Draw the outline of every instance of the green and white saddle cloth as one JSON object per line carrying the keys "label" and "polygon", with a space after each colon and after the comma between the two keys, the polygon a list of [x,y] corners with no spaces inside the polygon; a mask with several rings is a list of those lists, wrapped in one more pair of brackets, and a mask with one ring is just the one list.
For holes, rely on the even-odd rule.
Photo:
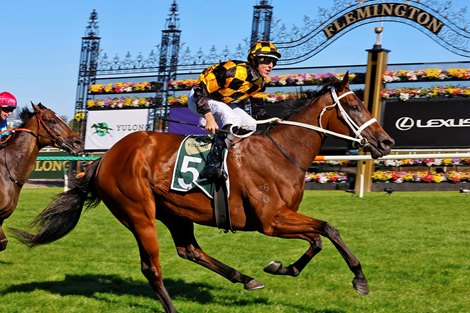
{"label": "green and white saddle cloth", "polygon": [[[196,187],[201,189],[209,198],[213,198],[214,185],[212,181],[204,178],[199,179],[199,174],[204,167],[212,144],[212,137],[209,135],[190,135],[185,138],[179,147],[171,184],[171,189],[176,191],[185,192],[189,191]],[[226,159],[228,150],[224,149],[223,166],[227,173]],[[227,178],[226,183],[227,190],[229,190],[229,181]]]}

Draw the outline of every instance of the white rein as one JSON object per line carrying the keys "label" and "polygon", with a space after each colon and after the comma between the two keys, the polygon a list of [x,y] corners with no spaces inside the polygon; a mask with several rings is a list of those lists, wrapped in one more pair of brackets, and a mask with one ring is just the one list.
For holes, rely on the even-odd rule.
{"label": "white rein", "polygon": [[[353,91],[349,91],[345,93],[338,97],[335,90],[331,88],[332,99],[333,97],[334,102],[333,104],[325,107],[321,112],[319,118],[319,126],[316,126],[304,123],[292,121],[288,121],[282,120],[276,117],[264,120],[256,121],[256,124],[262,124],[276,122],[282,124],[296,126],[305,128],[331,135],[352,141],[358,143],[362,147],[368,145],[368,141],[361,134],[363,130],[372,124],[376,122],[375,117],[369,120],[360,126],[355,123],[340,104],[340,99],[348,95],[353,93]],[[352,131],[356,135],[353,137],[328,130],[322,127],[321,119],[326,110],[330,109],[335,107],[337,105],[341,115]],[[233,133],[232,129],[230,129],[231,133],[236,137],[240,138],[244,138],[249,136],[254,133],[254,131],[243,135],[238,135]]]}

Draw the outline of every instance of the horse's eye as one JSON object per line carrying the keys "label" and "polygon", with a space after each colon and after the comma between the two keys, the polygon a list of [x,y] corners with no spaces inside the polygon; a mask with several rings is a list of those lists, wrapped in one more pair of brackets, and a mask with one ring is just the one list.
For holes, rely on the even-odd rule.
{"label": "horse's eye", "polygon": [[56,123],[56,121],[54,120],[49,120],[48,123],[52,125],[55,125]]}
{"label": "horse's eye", "polygon": [[359,109],[359,105],[352,105],[351,108],[351,110],[355,111],[359,111],[360,107]]}

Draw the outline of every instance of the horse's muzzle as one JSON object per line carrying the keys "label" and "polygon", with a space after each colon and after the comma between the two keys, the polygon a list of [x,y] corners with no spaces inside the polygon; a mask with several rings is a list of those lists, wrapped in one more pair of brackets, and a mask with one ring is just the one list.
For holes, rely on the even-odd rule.
{"label": "horse's muzzle", "polygon": [[74,139],[69,143],[61,138],[60,137],[56,143],[58,143],[59,140],[61,140],[61,144],[57,146],[66,151],[72,155],[78,155],[82,150],[83,152],[83,141],[79,139]]}

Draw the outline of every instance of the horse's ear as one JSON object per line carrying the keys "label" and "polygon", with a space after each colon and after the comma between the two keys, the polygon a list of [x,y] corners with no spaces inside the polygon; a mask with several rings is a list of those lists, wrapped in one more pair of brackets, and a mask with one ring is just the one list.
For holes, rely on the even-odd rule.
{"label": "horse's ear", "polygon": [[39,112],[40,109],[37,104],[36,106],[31,100],[31,104],[35,112]]}
{"label": "horse's ear", "polygon": [[43,103],[38,103],[36,106],[32,101],[31,104],[35,112],[39,112],[41,110],[45,109],[44,105],[41,104]]}
{"label": "horse's ear", "polygon": [[341,90],[344,90],[345,88],[349,88],[349,71],[347,71],[344,76],[342,81],[340,85]]}

